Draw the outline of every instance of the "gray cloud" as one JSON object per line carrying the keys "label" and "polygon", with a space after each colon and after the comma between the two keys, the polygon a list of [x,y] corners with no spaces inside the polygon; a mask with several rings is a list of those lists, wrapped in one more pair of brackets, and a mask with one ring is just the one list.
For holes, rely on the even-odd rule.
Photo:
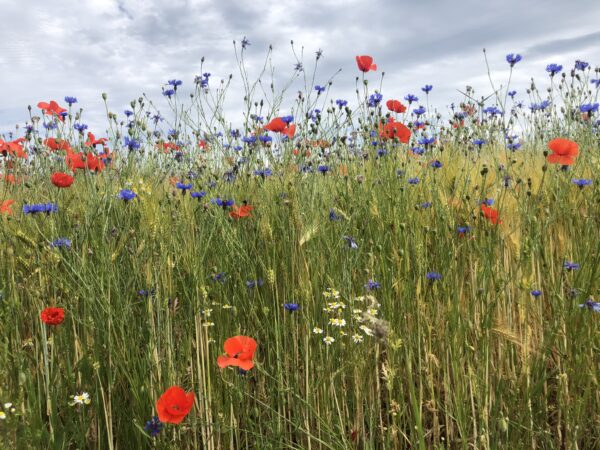
{"label": "gray cloud", "polygon": [[[600,64],[598,21],[600,5],[593,1],[580,0],[575,8],[562,1],[527,1],[482,2],[471,0],[461,2],[429,1],[406,3],[389,0],[359,1],[344,0],[288,2],[260,1],[248,2],[173,0],[92,0],[84,2],[61,0],[50,2],[0,0],[3,22],[0,32],[0,59],[4,91],[0,99],[0,133],[28,119],[27,106],[51,99],[62,100],[65,95],[76,96],[86,111],[84,119],[99,135],[106,125],[101,92],[108,92],[110,109],[119,113],[143,92],[147,93],[164,113],[168,110],[160,89],[168,79],[177,78],[184,80],[182,94],[191,91],[193,76],[201,72],[200,57],[207,57],[203,69],[213,74],[213,84],[232,73],[234,77],[227,104],[230,121],[238,121],[242,92],[231,41],[247,36],[252,44],[243,55],[252,78],[260,72],[268,47],[272,43],[276,86],[281,87],[293,74],[294,57],[290,45],[292,38],[299,53],[304,46],[304,64],[307,76],[311,75],[315,51],[322,47],[324,52],[315,81],[322,84],[338,70],[343,71],[335,77],[330,98],[355,99],[356,54],[372,54],[381,71],[367,75],[373,86],[385,70],[384,96],[400,98],[410,92],[419,94],[421,85],[434,84],[430,102],[443,111],[450,102],[461,100],[457,91],[469,83],[481,95],[490,91],[481,48],[486,47],[495,84],[506,83],[509,68],[504,59],[505,53],[518,52],[525,58],[515,69],[513,79],[515,90],[524,91],[531,77],[543,78],[545,65],[554,61],[569,68],[576,58]],[[289,90],[293,93],[304,85],[300,78]],[[285,110],[291,106],[291,95],[281,107]]]}

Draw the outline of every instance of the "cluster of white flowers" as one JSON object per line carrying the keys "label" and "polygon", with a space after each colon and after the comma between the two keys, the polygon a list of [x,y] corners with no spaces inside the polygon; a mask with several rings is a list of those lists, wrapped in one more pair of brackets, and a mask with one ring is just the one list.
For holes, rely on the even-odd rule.
{"label": "cluster of white flowers", "polygon": [[9,413],[15,414],[16,410],[16,409],[11,402],[7,402],[3,404],[3,410],[0,410],[0,420],[5,420],[7,417]]}
{"label": "cluster of white flowers", "polygon": [[[376,318],[379,313],[378,309],[380,305],[373,295],[368,295],[357,297],[349,302],[352,308],[348,308],[349,312],[347,316],[345,311],[347,306],[345,302],[341,299],[341,295],[339,291],[333,288],[327,288],[322,294],[326,301],[325,307],[322,309],[330,316],[328,320],[326,329],[332,331],[335,329],[339,337],[344,337],[349,335],[344,329],[356,326],[355,332],[350,334],[349,337],[354,344],[359,344],[363,342],[365,336],[374,336],[374,331],[364,323],[370,324],[368,318]],[[337,340],[332,336],[323,328],[316,326],[312,330],[313,334],[324,335],[321,339],[325,345],[331,345]],[[362,303],[369,306],[365,308],[358,308],[353,306]]]}
{"label": "cluster of white flowers", "polygon": [[80,393],[82,394],[76,394],[71,396],[72,401],[68,403],[71,406],[89,405],[91,403],[91,399],[89,393],[85,392]]}

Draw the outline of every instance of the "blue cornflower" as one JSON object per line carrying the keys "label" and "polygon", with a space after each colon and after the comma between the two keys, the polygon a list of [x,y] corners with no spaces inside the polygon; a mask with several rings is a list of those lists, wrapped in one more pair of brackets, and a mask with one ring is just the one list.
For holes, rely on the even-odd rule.
{"label": "blue cornflower", "polygon": [[481,203],[479,204],[483,204],[487,206],[492,206],[494,204],[494,200],[490,198],[490,199],[487,198],[479,202]]}
{"label": "blue cornflower", "polygon": [[305,69],[303,69],[303,64],[301,62],[297,62],[294,66],[294,70],[300,72],[301,72]]}
{"label": "blue cornflower", "polygon": [[595,103],[593,104],[589,103],[587,104],[582,104],[580,107],[580,111],[583,113],[587,113],[589,114],[597,112],[599,108],[600,104],[599,103]]}
{"label": "blue cornflower", "polygon": [[333,208],[330,208],[329,213],[329,219],[332,221],[338,221],[342,219],[340,216],[338,216]]}
{"label": "blue cornflower", "polygon": [[164,426],[164,425],[159,419],[156,415],[151,420],[147,421],[144,427],[145,431],[149,433],[152,438],[156,437],[162,430]]}
{"label": "blue cornflower", "polygon": [[181,182],[177,182],[176,184],[176,188],[182,190],[182,194],[185,194],[188,189],[189,191],[192,187],[192,183],[186,184]]}
{"label": "blue cornflower", "polygon": [[241,138],[242,142],[243,142],[247,144],[253,144],[256,142],[257,138],[256,136],[245,136]]}
{"label": "blue cornflower", "polygon": [[514,90],[509,92],[508,91],[508,96],[510,96],[513,100],[514,98],[514,97],[517,93],[518,92]]}
{"label": "blue cornflower", "polygon": [[522,60],[522,56],[519,54],[515,54],[511,53],[506,55],[506,61],[511,65],[509,66],[514,67],[515,64]]}
{"label": "blue cornflower", "polygon": [[318,94],[320,94],[326,90],[326,87],[318,85],[315,86],[315,90],[316,90]]}
{"label": "blue cornflower", "polygon": [[58,238],[50,243],[50,247],[53,248],[71,248],[72,243],[71,240],[64,238]]}
{"label": "blue cornflower", "polygon": [[423,128],[425,126],[425,122],[419,120],[415,120],[413,124],[416,129]]}
{"label": "blue cornflower", "polygon": [[284,306],[284,309],[290,312],[293,312],[298,310],[299,308],[299,304],[295,303],[286,303],[282,306]]}
{"label": "blue cornflower", "polygon": [[264,178],[268,177],[272,175],[272,171],[270,168],[266,168],[264,169],[256,170],[254,171],[254,175]]}
{"label": "blue cornflower", "polygon": [[595,302],[591,299],[589,299],[584,303],[579,305],[580,308],[587,308],[595,312],[596,312],[600,313],[600,304],[599,302]]}
{"label": "blue cornflower", "polygon": [[272,142],[272,137],[268,135],[260,135],[259,138],[260,141],[264,143],[271,142]]}
{"label": "blue cornflower", "polygon": [[532,290],[530,293],[533,297],[537,298],[542,295],[542,291],[538,290]]}
{"label": "blue cornflower", "polygon": [[77,97],[65,96],[64,101],[70,106],[71,106],[75,103],[77,103]]}
{"label": "blue cornflower", "polygon": [[163,121],[165,119],[159,114],[161,113],[158,113],[154,115],[153,114],[152,119],[155,124],[158,124],[159,121]]}
{"label": "blue cornflower", "polygon": [[200,199],[206,196],[206,192],[202,191],[194,191],[196,192],[191,192],[190,197]]}
{"label": "blue cornflower", "polygon": [[435,160],[431,162],[430,165],[432,167],[435,169],[441,168],[442,167],[442,163],[438,160]]}
{"label": "blue cornflower", "polygon": [[442,279],[442,275],[440,273],[431,271],[433,272],[427,272],[426,277],[429,280],[433,281]]}
{"label": "blue cornflower", "polygon": [[484,109],[483,108],[483,112],[493,117],[494,117],[497,115],[502,115],[502,111],[495,106],[491,106]]}
{"label": "blue cornflower", "polygon": [[264,282],[262,279],[259,279],[255,280],[250,280],[246,281],[246,286],[250,289],[263,286]]}
{"label": "blue cornflower", "polygon": [[426,85],[420,89],[427,94],[432,90],[433,86],[431,85]]}
{"label": "blue cornflower", "polygon": [[404,97],[404,99],[410,104],[411,104],[418,101],[418,97],[412,94],[409,94]]}
{"label": "blue cornflower", "polygon": [[224,272],[219,272],[217,273],[212,275],[211,278],[214,281],[224,283],[225,281],[226,273]]}
{"label": "blue cornflower", "polygon": [[595,85],[597,89],[598,88],[600,87],[600,79],[592,79],[591,78],[590,83]]}
{"label": "blue cornflower", "polygon": [[44,122],[43,124],[44,128],[45,128],[48,130],[56,129],[57,128],[57,124],[56,123],[52,121],[53,122]]}
{"label": "blue cornflower", "polygon": [[375,93],[369,96],[368,102],[368,106],[371,107],[376,107],[382,101],[383,97],[379,92],[375,92]]}
{"label": "blue cornflower", "polygon": [[529,106],[529,107],[532,112],[539,111],[544,111],[550,104],[551,103],[547,100],[545,100],[540,103],[534,103]]}
{"label": "blue cornflower", "polygon": [[370,290],[375,290],[380,288],[380,283],[377,282],[372,279],[369,279],[367,283],[364,285],[365,289]]}
{"label": "blue cornflower", "polygon": [[250,118],[254,121],[262,123],[264,121],[264,117],[256,115],[257,114],[252,114],[251,113]]}
{"label": "blue cornflower", "polygon": [[420,208],[425,209],[429,208],[433,205],[432,204],[431,202],[424,202],[419,205]]}
{"label": "blue cornflower", "polygon": [[415,185],[419,183],[419,178],[417,177],[413,177],[415,178],[410,178],[408,179],[408,183],[412,185]]}
{"label": "blue cornflower", "polygon": [[130,151],[136,150],[140,148],[140,142],[134,138],[131,138],[127,136],[125,136],[124,140],[124,144],[129,150]]}
{"label": "blue cornflower", "polygon": [[561,65],[552,63],[546,66],[546,71],[549,72],[550,76],[553,77],[556,73],[560,72],[563,68],[563,66]]}
{"label": "blue cornflower", "polygon": [[300,172],[305,173],[312,173],[314,170],[312,166],[308,165],[301,165],[300,168]]}
{"label": "blue cornflower", "polygon": [[341,108],[346,106],[348,102],[346,100],[338,99],[336,101],[337,106],[341,109]]}
{"label": "blue cornflower", "polygon": [[318,167],[318,171],[324,175],[330,170],[329,166],[325,165],[319,165]]}
{"label": "blue cornflower", "polygon": [[29,205],[25,204],[23,207],[23,214],[29,214],[44,213],[49,214],[58,212],[58,205],[53,203],[48,203],[46,204],[33,204]]}
{"label": "blue cornflower", "polygon": [[169,98],[175,94],[175,90],[173,89],[166,89],[168,90],[163,90],[162,94],[167,97],[169,97]]}
{"label": "blue cornflower", "polygon": [[471,229],[471,227],[469,226],[458,226],[457,229],[458,234],[461,235],[462,235],[470,233]]}
{"label": "blue cornflower", "polygon": [[575,63],[575,69],[578,70],[582,71],[589,67],[589,65],[587,62],[579,60],[576,60]]}
{"label": "blue cornflower", "polygon": [[572,262],[566,261],[565,261],[563,265],[564,269],[568,270],[569,271],[576,270],[580,269],[580,264]]}
{"label": "blue cornflower", "polygon": [[289,115],[281,117],[281,120],[285,123],[289,125],[290,123],[294,121],[294,116],[292,115]]}
{"label": "blue cornflower", "polygon": [[127,116],[125,117],[129,117],[134,114],[134,112],[130,110],[125,110],[124,113]]}
{"label": "blue cornflower", "polygon": [[142,289],[137,291],[138,296],[143,297],[150,297],[155,295],[156,291],[154,288],[150,288],[152,289],[146,290]]}
{"label": "blue cornflower", "polygon": [[475,139],[471,142],[475,145],[477,145],[480,149],[485,143],[486,145],[486,140],[482,139]]}
{"label": "blue cornflower", "polygon": [[349,248],[354,249],[358,249],[358,245],[352,236],[343,236],[343,239],[346,240],[346,244],[347,243]]}
{"label": "blue cornflower", "polygon": [[420,147],[415,147],[411,148],[411,150],[414,154],[419,155],[420,155],[424,154],[425,150],[424,148]]}
{"label": "blue cornflower", "polygon": [[505,146],[510,150],[515,151],[521,148],[521,143],[517,143],[513,142],[514,143],[509,143]]}
{"label": "blue cornflower", "polygon": [[81,133],[83,133],[88,127],[88,125],[83,123],[75,123],[73,126],[73,128]]}
{"label": "blue cornflower", "polygon": [[234,201],[233,199],[223,200],[219,197],[211,199],[211,203],[212,203],[224,208],[228,207],[233,206],[235,202]]}
{"label": "blue cornflower", "polygon": [[427,147],[434,144],[435,142],[435,138],[433,137],[428,138],[426,137],[422,137],[418,140],[418,144],[422,145],[426,147]]}
{"label": "blue cornflower", "polygon": [[167,84],[173,86],[175,90],[176,90],[178,86],[182,85],[182,81],[180,80],[172,79],[174,80],[169,80]]}
{"label": "blue cornflower", "polygon": [[244,36],[241,42],[242,49],[246,49],[247,47],[251,45],[251,44],[248,39]]}
{"label": "blue cornflower", "polygon": [[131,190],[127,189],[126,189],[119,191],[118,197],[126,202],[128,202],[136,198],[137,194]]}
{"label": "blue cornflower", "polygon": [[582,188],[585,186],[592,185],[593,183],[594,182],[590,179],[571,179],[572,183],[576,185],[581,188]]}
{"label": "blue cornflower", "polygon": [[426,108],[422,107],[424,106],[420,106],[412,111],[412,112],[418,116],[422,115],[426,112]]}

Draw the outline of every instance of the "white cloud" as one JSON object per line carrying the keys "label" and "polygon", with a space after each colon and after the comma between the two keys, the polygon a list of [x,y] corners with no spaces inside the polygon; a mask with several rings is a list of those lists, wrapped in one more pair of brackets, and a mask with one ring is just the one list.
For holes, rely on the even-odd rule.
{"label": "white cloud", "polygon": [[[274,46],[273,59],[279,87],[292,75],[294,61],[289,42],[293,39],[298,50],[304,45],[305,67],[310,69],[316,49],[322,48],[324,52],[316,82],[323,83],[341,67],[342,73],[336,76],[330,97],[354,100],[356,69],[354,58],[355,54],[372,54],[384,75],[384,97],[402,97],[409,92],[420,93],[420,87],[426,83],[435,85],[430,100],[442,112],[451,101],[461,101],[457,90],[470,83],[480,95],[490,91],[481,49],[486,46],[495,82],[504,83],[508,73],[505,54],[519,51],[525,58],[516,68],[513,80],[516,89],[524,92],[531,76],[547,81],[544,66],[552,61],[570,67],[576,58],[600,64],[597,27],[600,4],[585,0],[577,3],[577,7],[561,1],[449,2],[442,1],[402,2],[387,0],[365,1],[242,2],[175,0],[94,0],[90,1],[56,0],[51,2],[0,0],[3,22],[0,32],[0,63],[2,67],[3,94],[0,98],[0,130],[8,130],[27,119],[27,105],[35,106],[39,100],[63,99],[65,95],[76,96],[85,111],[85,120],[99,135],[106,125],[101,93],[108,92],[111,111],[119,113],[144,91],[166,112],[161,86],[169,79],[178,78],[184,81],[182,92],[190,92],[194,75],[200,73],[200,57],[206,56],[204,70],[213,73],[213,83],[234,74],[228,107],[233,122],[241,101],[239,74],[233,53],[232,40],[247,36],[252,44],[244,54],[251,74],[258,74],[269,44]],[[374,83],[379,73],[368,75]]]}

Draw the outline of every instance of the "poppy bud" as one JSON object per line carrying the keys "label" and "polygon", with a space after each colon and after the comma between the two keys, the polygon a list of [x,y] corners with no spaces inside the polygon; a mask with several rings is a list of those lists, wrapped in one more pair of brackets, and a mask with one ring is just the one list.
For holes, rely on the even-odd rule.
{"label": "poppy bud", "polygon": [[107,100],[107,95],[106,93],[102,93],[102,98],[103,100]]}
{"label": "poppy bud", "polygon": [[134,109],[135,109],[135,106],[136,104],[134,100],[133,99],[130,103],[131,108]]}

